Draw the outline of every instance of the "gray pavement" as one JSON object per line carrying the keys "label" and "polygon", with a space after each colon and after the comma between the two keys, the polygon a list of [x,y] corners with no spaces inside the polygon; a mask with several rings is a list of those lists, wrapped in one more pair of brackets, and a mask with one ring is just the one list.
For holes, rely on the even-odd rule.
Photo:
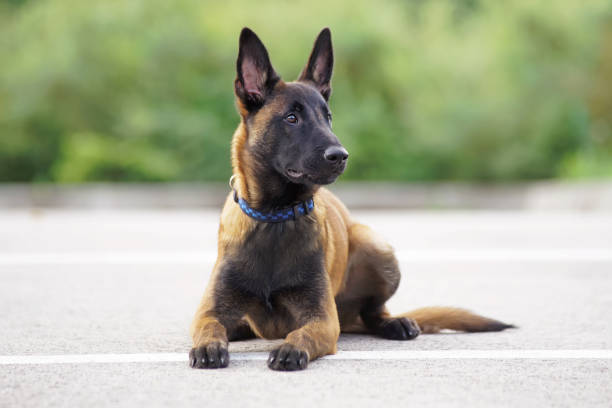
{"label": "gray pavement", "polygon": [[[370,182],[350,182],[340,181],[329,187],[352,209],[443,209],[554,210],[603,211],[609,213],[612,209],[612,181],[603,179],[599,180],[556,180],[504,183],[439,182],[432,183]],[[228,191],[228,182],[204,182],[200,183],[90,183],[80,184],[6,183],[0,184],[0,208],[58,208],[133,209],[152,208],[161,209],[176,208],[218,208],[223,204]]]}
{"label": "gray pavement", "polygon": [[[218,211],[3,210],[0,214],[0,391],[0,407],[81,406],[297,406],[409,406],[612,406],[612,214],[598,213],[361,211],[353,215],[373,227],[394,244],[401,262],[403,280],[389,307],[396,313],[427,305],[458,305],[521,326],[503,333],[424,335],[411,342],[386,341],[369,336],[342,335],[338,355],[352,351],[365,352],[366,359],[326,359],[313,362],[304,373],[280,373],[267,370],[264,361],[244,359],[265,352],[279,342],[261,340],[232,343],[230,350],[235,357],[226,370],[198,371],[187,367],[188,326],[207,280],[214,258]],[[62,357],[91,354],[129,356],[125,363],[62,363]],[[57,356],[56,364],[32,364],[25,356]],[[461,350],[488,351],[492,358],[468,358]],[[527,357],[529,350],[555,351],[555,357]],[[130,355],[145,355],[149,362],[129,362]],[[177,353],[172,361],[162,361],[162,353]],[[420,351],[430,352],[422,358],[405,357]],[[4,365],[4,357],[18,360]],[[399,353],[397,360],[384,353]],[[500,358],[499,351],[513,353]],[[435,355],[444,349],[446,358]]]}

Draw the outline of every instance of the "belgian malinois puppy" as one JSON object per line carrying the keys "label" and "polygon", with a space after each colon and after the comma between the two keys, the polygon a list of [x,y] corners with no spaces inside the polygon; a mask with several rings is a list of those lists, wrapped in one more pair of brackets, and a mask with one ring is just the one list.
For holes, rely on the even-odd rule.
{"label": "belgian malinois puppy", "polygon": [[231,154],[233,170],[232,189],[223,207],[218,235],[218,256],[208,285],[191,327],[193,346],[190,352],[190,366],[197,368],[224,368],[229,364],[228,341],[258,337],[270,339],[285,338],[285,342],[270,353],[267,366],[275,370],[302,370],[315,358],[335,353],[340,332],[369,333],[393,340],[410,340],[422,333],[432,333],[445,329],[473,332],[502,330],[513,326],[460,309],[440,307],[424,308],[399,316],[391,316],[384,305],[397,289],[400,279],[398,264],[391,247],[368,228],[354,221],[345,207],[332,193],[320,186],[332,183],[344,171],[349,154],[332,131],[332,118],[328,103],[331,91],[333,55],[330,30],[326,28],[319,35],[306,65],[296,82],[284,82],[272,67],[266,48],[253,31],[245,27],[240,34],[235,93],[241,121],[233,137]]}

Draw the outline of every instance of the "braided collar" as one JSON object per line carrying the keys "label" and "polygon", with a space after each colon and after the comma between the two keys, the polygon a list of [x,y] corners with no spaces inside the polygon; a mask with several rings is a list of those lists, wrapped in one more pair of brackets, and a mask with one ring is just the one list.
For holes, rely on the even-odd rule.
{"label": "braided collar", "polygon": [[260,222],[274,223],[278,223],[290,220],[296,220],[301,216],[311,213],[314,208],[314,202],[313,198],[297,203],[291,207],[286,207],[276,211],[272,212],[263,213],[249,206],[245,200],[239,197],[235,189],[233,190],[234,200],[240,207],[243,212],[248,216]]}

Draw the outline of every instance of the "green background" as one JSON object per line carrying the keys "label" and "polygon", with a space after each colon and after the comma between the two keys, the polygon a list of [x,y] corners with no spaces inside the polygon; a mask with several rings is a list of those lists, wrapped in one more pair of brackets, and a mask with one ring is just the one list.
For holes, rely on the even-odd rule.
{"label": "green background", "polygon": [[266,45],[277,72],[286,80],[295,79],[305,63],[316,34],[326,25],[332,30],[336,62],[331,103],[336,133],[352,155],[344,179],[417,181],[450,180],[498,181],[552,178],[612,177],[612,2],[593,0],[519,1],[435,0],[367,2],[303,1],[214,1],[110,0],[106,1],[32,0],[0,2],[0,181],[48,182],[225,180],[230,176],[229,143],[238,121],[233,95],[238,36],[243,25],[254,29]]}

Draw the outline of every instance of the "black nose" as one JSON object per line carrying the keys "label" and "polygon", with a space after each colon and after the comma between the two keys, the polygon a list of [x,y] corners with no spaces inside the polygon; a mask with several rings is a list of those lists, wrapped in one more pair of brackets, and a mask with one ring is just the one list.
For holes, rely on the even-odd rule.
{"label": "black nose", "polygon": [[341,163],[347,159],[349,155],[347,151],[343,147],[339,146],[333,146],[326,149],[324,153],[324,158],[328,161],[335,164]]}

